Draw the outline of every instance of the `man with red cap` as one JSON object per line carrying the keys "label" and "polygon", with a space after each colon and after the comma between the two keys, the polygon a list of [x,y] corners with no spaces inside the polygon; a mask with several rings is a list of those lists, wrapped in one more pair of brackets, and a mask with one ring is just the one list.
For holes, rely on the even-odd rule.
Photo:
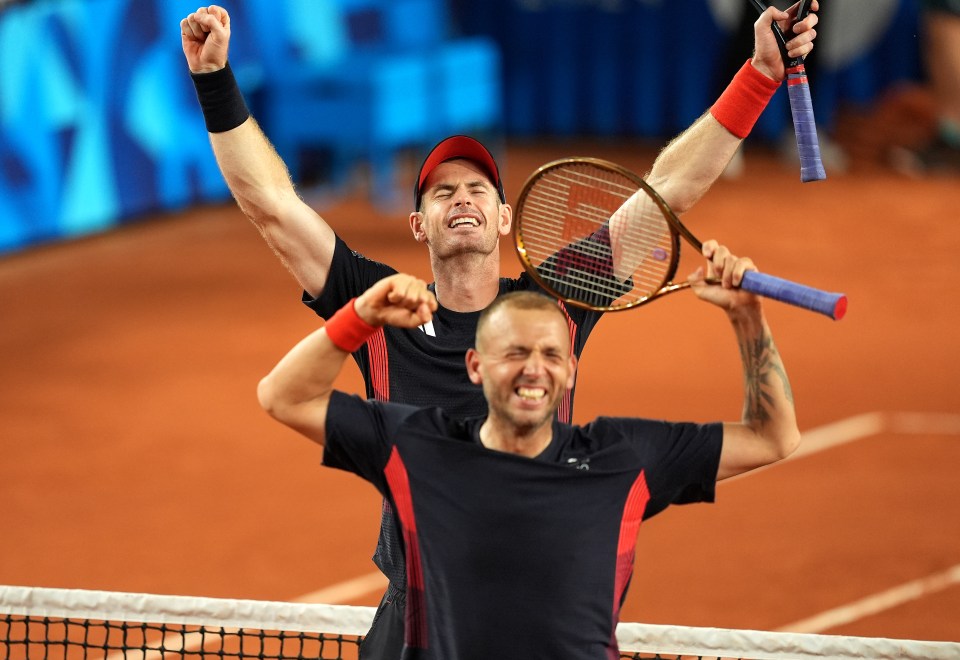
{"label": "man with red cap", "polygon": [[[506,200],[496,160],[482,144],[468,136],[452,136],[437,144],[426,157],[415,182],[414,207],[408,219],[414,239],[426,246],[434,278],[430,288],[439,305],[430,322],[415,328],[382,327],[352,353],[362,372],[368,398],[422,406],[442,406],[451,416],[482,416],[487,408],[482,390],[470,381],[462,357],[472,345],[479,313],[501,294],[518,290],[540,290],[525,273],[514,279],[500,277],[500,239],[511,231],[512,209]],[[213,5],[197,9],[181,21],[182,44],[219,166],[239,206],[302,286],[304,303],[325,320],[378,281],[398,271],[368,259],[346,245],[326,221],[298,196],[284,165],[248,111],[227,61],[231,22],[224,8]],[[785,12],[770,7],[755,24],[755,51],[714,106],[661,152],[646,179],[678,214],[690,209],[719,176],[786,75],[771,26],[775,20],[787,31],[796,7]],[[392,509],[385,502],[375,562],[391,581],[360,654],[366,659],[396,660],[402,653],[406,579],[404,551]],[[568,306],[567,313],[572,352],[578,357],[600,314]],[[795,35],[788,45],[791,57],[805,56],[812,49],[817,17],[812,14],[792,27]],[[570,423],[575,389],[571,386],[558,407],[557,419]]]}

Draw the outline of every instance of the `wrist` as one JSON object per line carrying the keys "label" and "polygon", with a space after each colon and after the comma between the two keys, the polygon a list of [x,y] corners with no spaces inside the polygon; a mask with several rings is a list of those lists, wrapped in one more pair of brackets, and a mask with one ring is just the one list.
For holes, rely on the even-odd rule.
{"label": "wrist", "polygon": [[361,318],[355,308],[356,298],[353,298],[339,310],[324,324],[328,338],[341,350],[352,353],[356,351],[365,344],[368,338],[380,329],[368,323]]}
{"label": "wrist", "polygon": [[710,110],[713,117],[732,134],[741,139],[746,138],[781,83],[763,73],[748,60],[741,68]]}
{"label": "wrist", "polygon": [[761,75],[768,80],[771,84],[779,86],[780,82],[777,77],[773,69],[766,64],[763,60],[755,56],[747,61],[757,74]]}
{"label": "wrist", "polygon": [[734,326],[747,334],[752,334],[762,331],[765,323],[765,319],[762,307],[762,303],[759,297],[753,297],[750,301],[735,303],[726,309],[727,317]]}
{"label": "wrist", "polygon": [[213,133],[226,132],[244,123],[250,114],[228,61],[224,67],[214,71],[190,74],[195,87],[208,132]]}

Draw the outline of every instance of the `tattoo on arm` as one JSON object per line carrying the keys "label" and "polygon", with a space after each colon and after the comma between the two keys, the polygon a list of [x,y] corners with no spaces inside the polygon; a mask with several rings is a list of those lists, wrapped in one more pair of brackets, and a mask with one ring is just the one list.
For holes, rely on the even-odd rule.
{"label": "tattoo on arm", "polygon": [[770,411],[776,406],[777,390],[776,381],[780,382],[786,400],[790,405],[794,403],[792,389],[779,354],[771,336],[767,333],[762,333],[759,337],[752,339],[741,339],[739,343],[740,352],[744,367],[745,386],[744,421],[764,423],[771,419]]}

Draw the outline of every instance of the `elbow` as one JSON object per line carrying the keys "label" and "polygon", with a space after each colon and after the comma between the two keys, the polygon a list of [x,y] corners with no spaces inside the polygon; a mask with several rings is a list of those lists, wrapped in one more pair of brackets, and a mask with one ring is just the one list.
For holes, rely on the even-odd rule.
{"label": "elbow", "polygon": [[291,185],[257,185],[251,182],[244,185],[239,184],[232,187],[233,192],[239,206],[246,216],[263,231],[280,224],[283,218],[291,214],[291,209],[302,202]]}
{"label": "elbow", "polygon": [[647,178],[647,182],[662,197],[669,207],[676,215],[681,216],[695,205],[702,193],[696,194],[702,187],[680,182],[679,176],[661,176],[655,169]]}
{"label": "elbow", "polygon": [[783,434],[776,446],[777,452],[773,462],[777,462],[785,459],[794,454],[800,448],[802,437],[799,428],[794,426],[790,431]]}
{"label": "elbow", "polygon": [[260,380],[257,387],[257,397],[260,405],[272,418],[282,421],[283,416],[282,413],[283,407],[282,402],[272,378],[269,375]]}

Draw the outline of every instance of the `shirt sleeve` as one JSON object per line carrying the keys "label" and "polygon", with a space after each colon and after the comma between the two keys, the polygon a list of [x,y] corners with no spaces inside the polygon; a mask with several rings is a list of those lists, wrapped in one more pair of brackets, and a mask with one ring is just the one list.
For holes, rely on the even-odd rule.
{"label": "shirt sleeve", "polygon": [[718,422],[706,424],[669,422],[652,420],[601,418],[598,422],[614,426],[627,436],[645,476],[650,496],[644,517],[649,518],[671,505],[714,501],[716,483],[723,438],[723,425]]}
{"label": "shirt sleeve", "polygon": [[368,258],[350,248],[338,235],[326,283],[323,290],[316,298],[312,298],[305,290],[302,295],[302,302],[322,318],[328,319],[351,299],[360,295],[376,282],[397,272],[391,267]]}
{"label": "shirt sleeve", "polygon": [[326,422],[326,437],[322,465],[353,473],[375,485],[382,494],[386,495],[387,487],[383,472],[392,451],[397,429],[407,417],[419,409],[412,406],[367,400],[334,390],[329,403]]}

